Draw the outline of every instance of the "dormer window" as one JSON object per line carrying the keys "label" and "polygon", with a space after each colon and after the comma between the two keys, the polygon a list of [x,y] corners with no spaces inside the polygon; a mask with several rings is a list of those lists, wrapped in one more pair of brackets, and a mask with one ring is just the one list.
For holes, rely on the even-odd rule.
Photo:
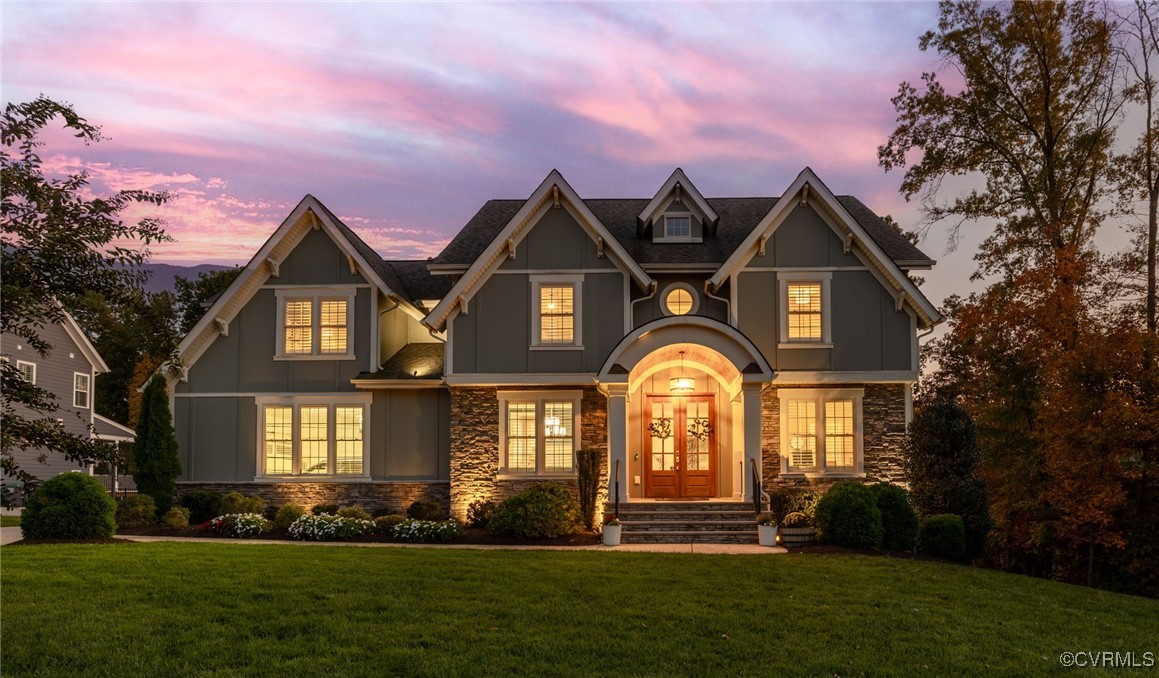
{"label": "dormer window", "polygon": [[664,237],[668,239],[689,239],[691,236],[691,218],[688,216],[666,216],[664,220]]}

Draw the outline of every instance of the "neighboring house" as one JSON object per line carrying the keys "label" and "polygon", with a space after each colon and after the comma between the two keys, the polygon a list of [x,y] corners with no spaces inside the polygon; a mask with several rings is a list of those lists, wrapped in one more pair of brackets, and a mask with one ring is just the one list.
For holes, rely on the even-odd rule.
{"label": "neighboring house", "polygon": [[460,518],[474,499],[503,499],[537,481],[574,483],[573,451],[590,445],[608,451],[608,482],[625,502],[661,498],[752,499],[754,475],[766,483],[826,483],[839,478],[900,481],[900,453],[918,370],[918,333],[942,318],[906,274],[935,263],[854,197],[834,195],[809,169],[804,170],[780,197],[705,199],[679,168],[650,199],[582,199],[554,170],[526,200],[489,200],[436,258],[425,262],[385,261],[312,196],[300,203],[180,345],[181,366],[168,369],[183,470],[181,490],[204,487],[260,494],[272,502],[351,502],[399,510],[418,498],[440,501]]}
{"label": "neighboring house", "polygon": [[[95,413],[93,400],[96,375],[108,372],[108,367],[74,319],[66,313],[62,323],[44,325],[37,336],[53,347],[47,357],[43,357],[23,340],[13,335],[3,335],[1,351],[4,359],[14,363],[26,380],[55,395],[59,408],[54,415],[69,433],[116,443],[131,443],[134,437],[132,430]],[[13,455],[20,468],[43,480],[65,472],[80,471],[92,474],[95,469],[69,460],[58,452],[40,449],[16,449]],[[14,412],[30,418],[43,418],[45,414],[30,411],[15,403]]]}

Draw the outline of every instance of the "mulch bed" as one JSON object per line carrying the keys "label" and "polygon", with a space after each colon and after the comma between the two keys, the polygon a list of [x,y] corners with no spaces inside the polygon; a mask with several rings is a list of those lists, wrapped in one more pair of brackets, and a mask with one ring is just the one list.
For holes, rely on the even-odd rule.
{"label": "mulch bed", "polygon": [[[494,534],[486,530],[475,528],[465,528],[460,538],[447,543],[451,544],[522,545],[547,546],[587,546],[600,544],[600,534],[593,532],[583,532],[551,539],[521,539]],[[118,529],[119,535],[207,538],[220,538],[220,536],[198,526],[192,526],[185,529],[177,530],[160,527],[132,528]],[[358,543],[401,543],[387,535],[372,533],[344,541]],[[282,540],[294,543],[285,529],[275,529],[257,538],[265,540]]]}

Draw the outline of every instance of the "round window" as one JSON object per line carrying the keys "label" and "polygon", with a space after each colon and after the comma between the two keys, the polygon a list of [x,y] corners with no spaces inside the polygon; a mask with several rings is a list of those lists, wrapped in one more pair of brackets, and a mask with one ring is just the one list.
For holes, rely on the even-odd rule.
{"label": "round window", "polygon": [[665,295],[664,302],[668,314],[673,315],[684,315],[690,313],[694,308],[695,301],[689,288],[683,286],[678,287],[674,287]]}

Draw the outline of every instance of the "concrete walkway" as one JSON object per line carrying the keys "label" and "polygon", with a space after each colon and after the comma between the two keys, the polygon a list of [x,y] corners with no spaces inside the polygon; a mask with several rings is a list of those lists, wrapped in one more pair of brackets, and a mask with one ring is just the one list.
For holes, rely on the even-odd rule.
{"label": "concrete walkway", "polygon": [[[779,547],[764,547],[748,544],[627,544],[615,547],[599,545],[579,546],[496,545],[486,544],[418,544],[396,543],[332,542],[305,542],[274,540],[153,536],[132,535],[121,535],[117,538],[138,542],[179,542],[276,545],[334,547],[459,549],[486,550],[538,550],[675,553],[768,555],[786,553],[786,549]],[[20,527],[0,528],[0,545],[13,543],[21,538]]]}

